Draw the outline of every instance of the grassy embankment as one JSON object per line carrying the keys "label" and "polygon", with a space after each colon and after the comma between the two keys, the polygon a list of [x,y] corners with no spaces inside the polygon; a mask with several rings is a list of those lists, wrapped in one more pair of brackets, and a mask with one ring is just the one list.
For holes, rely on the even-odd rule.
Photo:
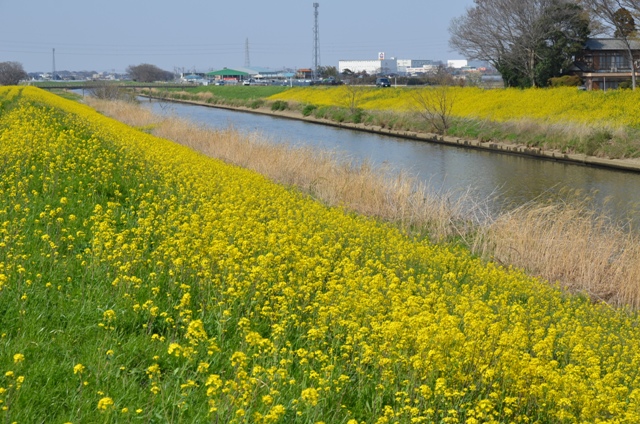
{"label": "grassy embankment", "polygon": [[172,98],[178,100],[183,100],[196,101],[214,105],[223,105],[235,107],[244,107],[255,109],[271,105],[267,99],[272,96],[282,92],[288,89],[287,87],[277,86],[199,86],[185,89],[168,88],[166,89],[145,89],[140,92],[145,93],[149,93],[155,96],[160,97]]}
{"label": "grassy embankment", "polygon": [[523,273],[480,261],[463,249],[413,240],[391,226],[325,206],[252,172],[210,158],[106,118],[88,108],[32,88],[0,88],[1,222],[0,277],[0,414],[4,422],[321,422],[341,423],[436,422],[638,422],[640,418],[640,340],[637,315],[591,303],[587,298],[568,295]]}
{"label": "grassy embankment", "polygon": [[[640,156],[640,116],[635,105],[640,101],[640,94],[627,90],[587,92],[572,88],[520,90],[516,89],[485,90],[477,88],[453,88],[449,89],[446,102],[451,106],[450,126],[445,134],[488,141],[506,141],[551,150],[613,158],[634,158]],[[231,105],[285,109],[308,115],[340,122],[350,122],[402,131],[435,132],[434,126],[419,115],[423,109],[416,101],[416,93],[435,88],[400,88],[382,89],[367,87],[342,86],[338,87],[309,87],[303,88],[267,87],[278,91],[266,98],[267,92],[255,92],[251,101],[229,101]],[[163,92],[181,99],[224,105],[235,87],[202,87],[185,91]],[[251,90],[243,92],[243,96],[251,96]],[[242,87],[246,89],[254,89],[258,87]]]}

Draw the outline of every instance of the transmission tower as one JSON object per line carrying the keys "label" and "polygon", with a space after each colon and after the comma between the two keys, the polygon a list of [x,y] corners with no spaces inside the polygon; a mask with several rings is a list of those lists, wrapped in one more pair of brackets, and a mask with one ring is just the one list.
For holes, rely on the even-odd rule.
{"label": "transmission tower", "polygon": [[55,58],[55,48],[53,48],[52,57],[52,80],[55,80],[56,69]]}
{"label": "transmission tower", "polygon": [[246,38],[245,45],[245,59],[244,64],[245,68],[249,68],[250,66],[250,61],[249,46],[249,42],[248,38]]}
{"label": "transmission tower", "polygon": [[320,65],[319,37],[318,16],[318,11],[319,3],[313,3],[314,11],[314,26],[313,33],[314,37],[313,54],[313,80],[317,79],[318,73],[318,69]]}

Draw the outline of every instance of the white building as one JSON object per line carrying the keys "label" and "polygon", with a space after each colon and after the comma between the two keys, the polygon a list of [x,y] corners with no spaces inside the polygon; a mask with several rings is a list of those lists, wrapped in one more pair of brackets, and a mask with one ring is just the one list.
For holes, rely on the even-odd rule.
{"label": "white building", "polygon": [[415,76],[427,74],[433,74],[437,73],[439,65],[429,64],[431,65],[424,65],[420,67],[408,67],[404,69],[404,74],[411,76]]}
{"label": "white building", "polygon": [[410,69],[418,69],[423,72],[425,71],[420,69],[424,68],[431,70],[438,67],[442,62],[431,60],[403,59],[397,59],[397,69],[399,73],[411,73]]}
{"label": "white building", "polygon": [[447,63],[447,67],[449,68],[453,68],[457,69],[465,67],[469,66],[468,65],[468,61],[466,60],[448,60]]}
{"label": "white building", "polygon": [[397,73],[397,62],[395,58],[385,59],[385,55],[382,51],[378,56],[378,60],[340,60],[338,66],[338,72],[342,74],[345,70],[349,70],[354,73],[358,73],[365,72],[370,75],[383,74],[388,74]]}

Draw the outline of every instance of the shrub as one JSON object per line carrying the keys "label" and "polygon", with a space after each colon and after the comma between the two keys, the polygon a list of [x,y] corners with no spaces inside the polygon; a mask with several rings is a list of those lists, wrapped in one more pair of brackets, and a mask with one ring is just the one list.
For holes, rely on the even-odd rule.
{"label": "shrub", "polygon": [[624,81],[620,83],[619,82],[618,88],[621,89],[631,89],[632,87],[632,81],[630,80],[626,80],[628,81]]}
{"label": "shrub", "polygon": [[312,104],[309,104],[305,106],[302,111],[303,116],[310,116],[317,108],[317,106]]}
{"label": "shrub", "polygon": [[352,122],[357,124],[363,122],[363,119],[365,115],[365,113],[363,110],[359,109],[357,109],[351,116],[351,120]]}
{"label": "shrub", "polygon": [[332,108],[330,111],[329,118],[334,121],[339,122],[341,123],[346,121],[347,120],[348,112],[347,110],[340,108]]}
{"label": "shrub", "polygon": [[272,103],[271,108],[272,111],[282,111],[288,109],[288,103],[285,101],[280,100],[276,100],[276,101]]}
{"label": "shrub", "polygon": [[580,86],[582,84],[582,80],[577,76],[569,75],[565,75],[560,77],[554,77],[549,79],[549,83],[551,87],[561,87],[565,86],[574,87]]}

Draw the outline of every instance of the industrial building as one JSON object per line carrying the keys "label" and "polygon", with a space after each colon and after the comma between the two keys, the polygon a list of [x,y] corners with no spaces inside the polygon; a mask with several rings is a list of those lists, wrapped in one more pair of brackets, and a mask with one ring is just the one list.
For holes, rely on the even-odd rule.
{"label": "industrial building", "polygon": [[338,72],[341,74],[348,70],[354,73],[362,73],[364,72],[370,75],[385,74],[393,74],[397,73],[397,62],[395,58],[387,59],[385,58],[385,54],[381,52],[378,55],[378,60],[339,60]]}
{"label": "industrial building", "polygon": [[437,71],[438,67],[444,64],[440,61],[421,59],[398,59],[394,58],[386,59],[384,53],[378,53],[378,60],[340,60],[338,68],[339,73],[344,73],[345,69],[357,74],[364,72],[370,75],[377,75],[381,74],[386,75],[392,74],[405,75],[417,75],[429,73]]}
{"label": "industrial building", "polygon": [[413,69],[424,72],[434,70],[438,68],[438,66],[443,63],[439,61],[429,60],[403,59],[397,59],[397,69],[398,73],[402,74],[411,73]]}

